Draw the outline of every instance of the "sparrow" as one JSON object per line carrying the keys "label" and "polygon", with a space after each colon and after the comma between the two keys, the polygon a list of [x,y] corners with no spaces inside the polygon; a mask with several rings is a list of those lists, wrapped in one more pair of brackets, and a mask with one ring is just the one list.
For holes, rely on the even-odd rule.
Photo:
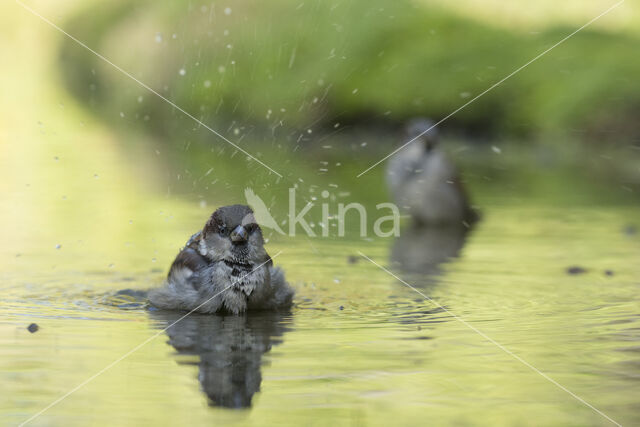
{"label": "sparrow", "polygon": [[282,269],[273,266],[273,262],[265,249],[261,228],[256,222],[252,209],[245,205],[233,205],[219,208],[211,216],[202,230],[193,235],[179,253],[171,266],[164,286],[149,293],[149,301],[152,306],[161,309],[193,311],[203,313],[215,313],[238,314],[251,310],[271,310],[291,306],[294,292],[286,281]]}
{"label": "sparrow", "polygon": [[439,146],[437,131],[432,128],[435,123],[426,119],[414,119],[406,127],[407,138],[413,141],[389,160],[386,172],[387,185],[396,204],[410,215],[415,225],[470,225],[478,219],[478,214],[471,206],[457,170]]}

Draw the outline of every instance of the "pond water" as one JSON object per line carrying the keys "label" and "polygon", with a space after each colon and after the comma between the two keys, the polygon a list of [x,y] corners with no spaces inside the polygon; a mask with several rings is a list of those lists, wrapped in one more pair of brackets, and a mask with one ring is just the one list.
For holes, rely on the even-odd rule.
{"label": "pond water", "polygon": [[[210,197],[207,204],[164,188],[166,159],[152,151],[140,152],[78,107],[44,72],[54,59],[26,49],[11,64],[0,90],[9,96],[0,99],[5,142],[0,171],[0,268],[2,297],[0,307],[0,423],[11,426],[29,420],[32,425],[140,425],[199,424],[368,425],[410,424],[467,425],[610,425],[610,421],[576,396],[622,425],[639,424],[640,338],[638,293],[640,286],[640,241],[637,206],[628,203],[594,202],[590,194],[582,202],[558,204],[554,200],[517,197],[498,189],[475,195],[482,201],[483,220],[468,234],[403,229],[400,238],[319,238],[271,236],[267,249],[284,269],[297,294],[291,312],[230,317],[193,315],[174,324],[180,314],[149,311],[134,299],[113,297],[121,289],[145,290],[160,285],[177,250],[225,198]],[[26,29],[21,18],[5,22],[16,46],[52,45],[48,28]],[[427,299],[362,256],[361,252],[431,299]],[[38,100],[27,108],[15,109],[16,97]],[[380,173],[362,185],[373,191]],[[583,274],[567,274],[571,266],[586,268]],[[11,82],[19,77],[26,83],[17,89]],[[26,329],[32,322],[40,327],[34,334]],[[245,160],[235,159],[233,165],[242,168]],[[243,190],[236,184],[226,194]]]}
{"label": "pond water", "polygon": [[[110,295],[123,288],[145,289],[160,283],[170,257],[154,263],[140,254],[154,253],[154,242],[138,242],[128,265],[100,269],[84,268],[82,258],[93,259],[90,248],[63,246],[29,262],[28,247],[13,269],[3,269],[3,302],[0,313],[3,396],[0,413],[6,424],[20,423],[150,337],[156,337],[34,420],[35,425],[140,424],[191,422],[234,422],[251,425],[272,422],[288,424],[373,424],[406,423],[473,424],[478,422],[507,425],[607,425],[607,420],[454,318],[458,316],[620,423],[631,425],[638,422],[637,397],[639,371],[638,286],[639,237],[622,232],[631,211],[621,208],[561,209],[505,206],[493,211],[469,236],[458,257],[436,266],[442,251],[441,237],[406,233],[396,241],[276,241],[269,244],[270,251],[283,250],[276,260],[297,290],[296,305],[289,313],[249,315],[244,317],[192,316],[162,331],[181,315],[149,311]],[[399,264],[403,251],[416,249],[416,236],[426,253],[438,252],[433,262]],[[365,259],[357,257],[360,250],[439,303],[446,311],[425,299]],[[566,267],[580,264],[587,273],[568,276]],[[168,222],[167,234],[175,234],[182,225]],[[25,327],[35,321],[41,329],[32,335]]]}

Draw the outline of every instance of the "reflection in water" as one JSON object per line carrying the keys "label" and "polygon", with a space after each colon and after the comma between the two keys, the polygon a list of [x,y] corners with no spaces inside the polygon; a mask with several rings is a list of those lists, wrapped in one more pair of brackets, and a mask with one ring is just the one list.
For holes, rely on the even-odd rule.
{"label": "reflection in water", "polygon": [[[195,355],[199,357],[199,373],[198,378],[204,392],[208,397],[210,405],[231,408],[250,408],[253,395],[260,389],[261,379],[261,363],[263,354],[269,351],[272,346],[282,342],[281,336],[288,330],[286,326],[289,315],[281,313],[264,312],[237,316],[201,315],[193,314],[181,320],[166,330],[170,343],[180,354]],[[159,322],[158,327],[164,328],[182,317],[185,313],[157,311],[151,313],[151,317]]]}
{"label": "reflection in water", "polygon": [[422,284],[429,284],[434,279],[441,274],[441,264],[458,256],[465,243],[469,229],[463,226],[427,227],[421,227],[413,225],[401,231],[400,237],[396,238],[390,252],[390,260],[393,268],[409,275],[414,279],[419,276],[422,280]]}

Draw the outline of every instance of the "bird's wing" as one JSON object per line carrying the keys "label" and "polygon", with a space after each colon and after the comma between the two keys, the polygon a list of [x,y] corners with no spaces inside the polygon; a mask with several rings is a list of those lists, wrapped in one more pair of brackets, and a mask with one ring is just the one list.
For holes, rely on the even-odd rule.
{"label": "bird's wing", "polygon": [[198,245],[200,240],[202,236],[202,231],[198,231],[197,233],[193,234],[187,242],[185,246],[185,248],[191,248],[197,250]]}
{"label": "bird's wing", "polygon": [[205,268],[209,264],[208,261],[195,250],[187,247],[180,252],[172,264],[167,277],[168,281],[175,284],[179,287],[183,288],[190,285],[197,289],[197,283],[192,280],[195,275]]}
{"label": "bird's wing", "polygon": [[256,220],[261,227],[265,227],[270,228],[281,234],[285,234],[284,233],[270,213],[266,205],[261,198],[254,193],[252,189],[246,187],[245,192],[245,197],[248,203],[253,209]]}

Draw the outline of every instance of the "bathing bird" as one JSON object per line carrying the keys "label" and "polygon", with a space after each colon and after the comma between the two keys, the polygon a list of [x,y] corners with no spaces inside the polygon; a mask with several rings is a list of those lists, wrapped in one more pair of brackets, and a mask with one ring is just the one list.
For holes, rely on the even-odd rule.
{"label": "bathing bird", "polygon": [[252,310],[271,310],[291,305],[294,292],[285,279],[283,271],[274,265],[265,249],[261,228],[256,222],[251,207],[244,205],[233,205],[219,208],[211,216],[202,230],[193,235],[179,253],[171,266],[164,286],[149,293],[149,304],[161,309],[196,311],[202,313],[217,313],[238,314]]}
{"label": "bathing bird", "polygon": [[456,225],[470,225],[478,219],[478,214],[471,206],[457,170],[453,164],[439,147],[438,135],[433,122],[427,119],[416,119],[409,122],[406,128],[407,137],[413,141],[394,155],[389,161],[386,172],[387,183],[391,194],[398,206],[410,215],[416,225],[429,226]]}

